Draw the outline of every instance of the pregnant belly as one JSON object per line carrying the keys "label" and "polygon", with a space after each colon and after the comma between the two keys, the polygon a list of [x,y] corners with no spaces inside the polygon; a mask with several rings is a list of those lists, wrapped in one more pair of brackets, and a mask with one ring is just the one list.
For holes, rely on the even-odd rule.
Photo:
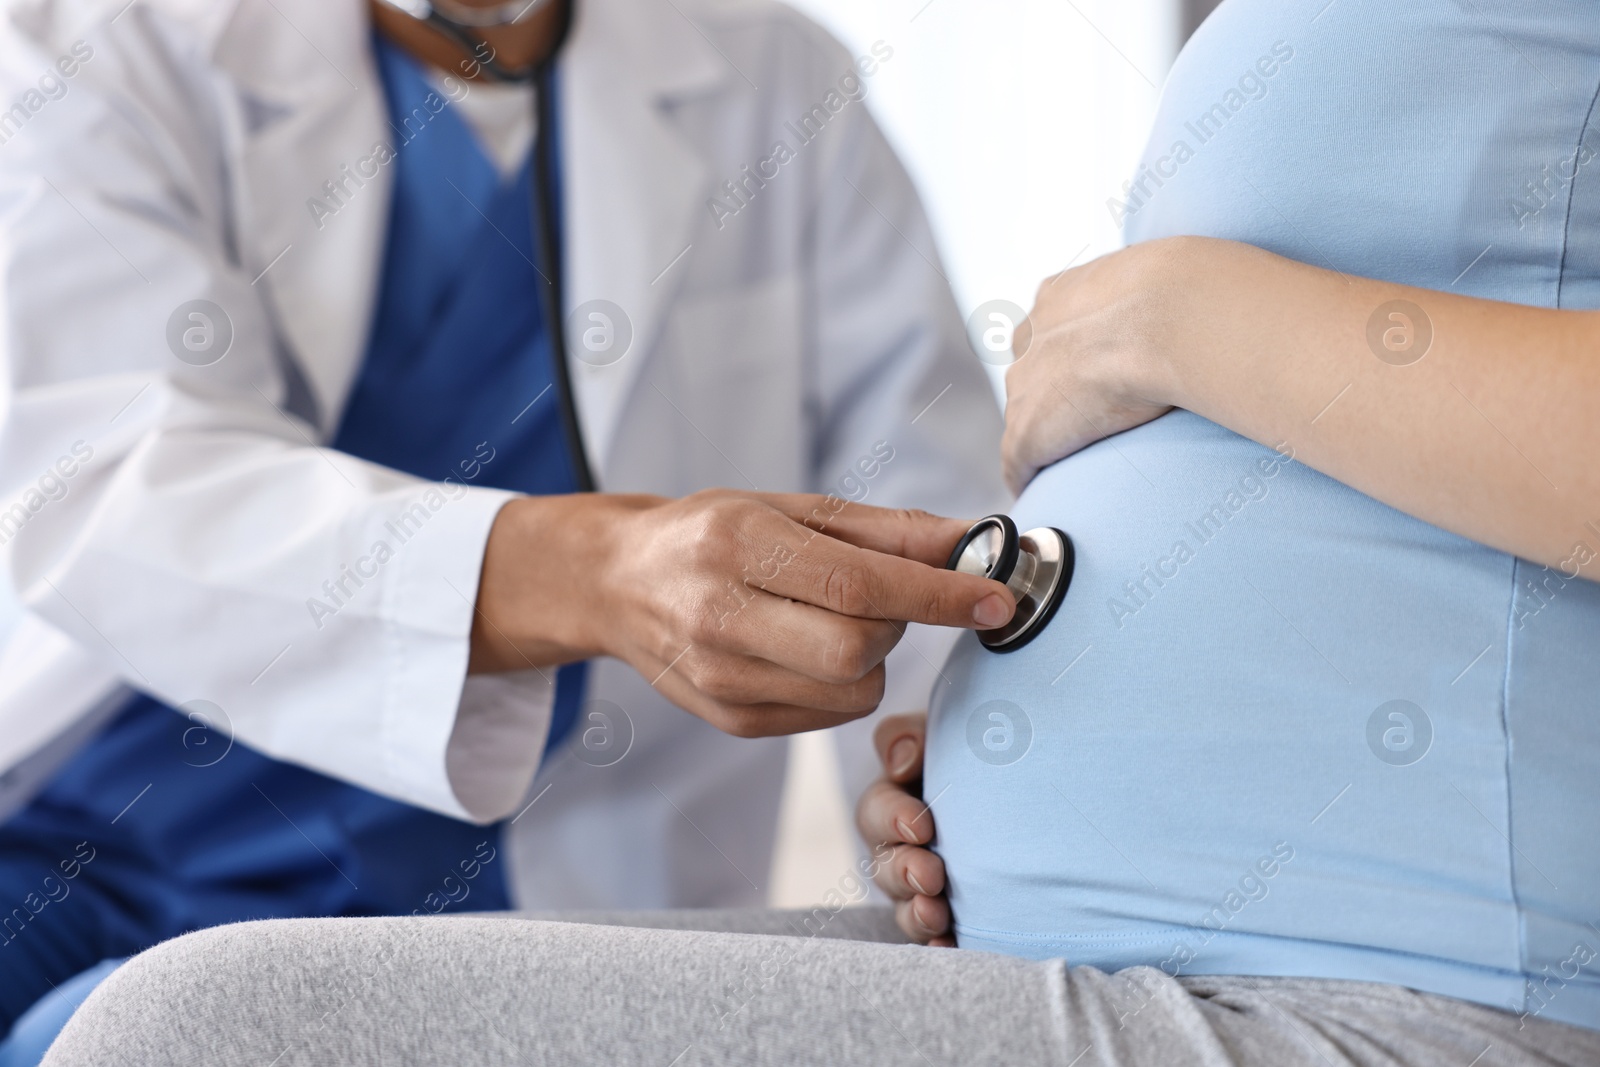
{"label": "pregnant belly", "polygon": [[[962,945],[1116,967],[1145,962],[1174,972],[1308,973],[1407,981],[1410,971],[1381,962],[1411,955],[1489,969],[1519,970],[1518,923],[1503,825],[1508,808],[1506,736],[1502,708],[1514,560],[1397,513],[1289,459],[1182,411],[1083,451],[1039,475],[1012,511],[1020,528],[1053,524],[1073,536],[1078,564],[1070,592],[1048,630],[1016,654],[990,654],[969,635],[956,647],[934,700],[927,779]],[[1307,963],[1309,943],[1327,950]]]}

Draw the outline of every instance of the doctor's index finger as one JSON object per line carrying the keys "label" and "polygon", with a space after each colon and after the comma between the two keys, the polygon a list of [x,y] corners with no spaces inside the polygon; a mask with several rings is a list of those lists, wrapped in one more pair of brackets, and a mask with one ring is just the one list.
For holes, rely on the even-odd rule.
{"label": "doctor's index finger", "polygon": [[945,569],[897,555],[858,546],[824,534],[807,537],[764,586],[770,592],[848,616],[966,628],[991,628],[1007,622],[1014,610],[1014,601],[1005,586],[998,582]]}

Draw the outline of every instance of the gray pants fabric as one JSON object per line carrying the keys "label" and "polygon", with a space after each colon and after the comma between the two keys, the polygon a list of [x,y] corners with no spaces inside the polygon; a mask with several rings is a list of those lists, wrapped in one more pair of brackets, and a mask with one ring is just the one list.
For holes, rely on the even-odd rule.
{"label": "gray pants fabric", "polygon": [[1600,1065],[1600,1033],[1389,986],[1345,981],[1227,977],[1170,978],[1157,969],[1135,968],[1117,973],[982,953],[901,945],[887,910],[812,912],[682,912],[597,916],[274,920],[214,928],[169,941],[131,960],[90,996],[46,1056],[46,1067],[253,1065],[261,1067],[540,1064],[675,1067],[707,1065],[872,1064],[932,1067],[980,1064],[1314,1067]]}

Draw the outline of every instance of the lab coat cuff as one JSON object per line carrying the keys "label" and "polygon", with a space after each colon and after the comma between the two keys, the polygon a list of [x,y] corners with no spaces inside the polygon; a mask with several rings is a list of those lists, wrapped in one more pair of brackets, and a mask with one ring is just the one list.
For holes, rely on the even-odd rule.
{"label": "lab coat cuff", "polygon": [[553,701],[553,670],[548,683],[535,671],[469,677],[467,672],[479,579],[488,536],[500,509],[517,494],[498,490],[460,486],[446,501],[395,550],[388,616],[395,622],[387,663],[381,751],[393,794],[444,813],[479,822],[491,822],[508,814],[520,799],[539,764]]}
{"label": "lab coat cuff", "polygon": [[546,746],[552,714],[556,668],[467,676],[446,755],[447,771],[454,794],[470,818],[481,823],[506,818],[528,792]]}

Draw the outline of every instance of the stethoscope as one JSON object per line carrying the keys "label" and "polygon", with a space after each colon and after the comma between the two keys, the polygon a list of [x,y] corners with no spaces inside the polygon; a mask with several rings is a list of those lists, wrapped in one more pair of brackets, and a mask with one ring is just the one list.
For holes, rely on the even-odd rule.
{"label": "stethoscope", "polygon": [[553,382],[560,406],[563,430],[578,492],[593,492],[597,486],[582,437],[566,354],[568,350],[564,317],[564,276],[561,252],[554,139],[547,134],[556,128],[555,60],[572,26],[572,2],[567,3],[556,41],[544,61],[522,68],[507,68],[485,52],[485,41],[474,31],[511,24],[548,4],[554,0],[509,0],[483,7],[468,5],[456,0],[383,0],[387,4],[427,24],[466,50],[489,80],[505,83],[532,82],[535,86],[536,128],[532,174],[534,245],[541,309],[551,341]]}
{"label": "stethoscope", "polygon": [[1056,612],[1070,585],[1075,565],[1074,547],[1068,535],[1053,527],[1039,527],[1020,534],[1013,520],[1002,513],[982,518],[967,531],[950,556],[945,569],[992,579],[1006,585],[1017,602],[1012,621],[996,629],[977,632],[980,643],[988,650],[999,653],[1017,651],[1042,632]]}

